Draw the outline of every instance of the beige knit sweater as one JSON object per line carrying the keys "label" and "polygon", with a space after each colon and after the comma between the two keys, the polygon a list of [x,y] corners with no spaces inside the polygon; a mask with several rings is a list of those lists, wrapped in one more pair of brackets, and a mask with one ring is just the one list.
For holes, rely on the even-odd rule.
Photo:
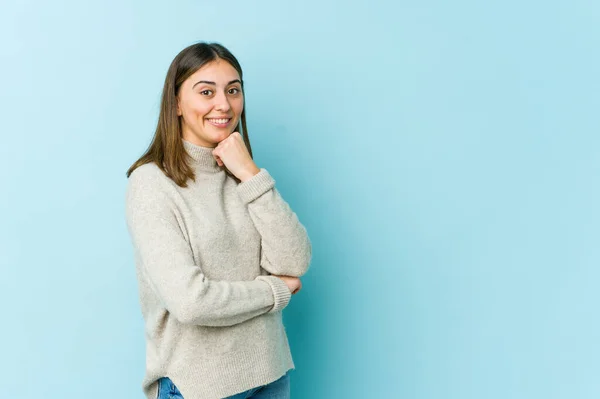
{"label": "beige knit sweater", "polygon": [[281,313],[290,300],[290,291],[284,282],[274,275],[302,276],[308,269],[311,258],[311,244],[305,228],[274,186],[275,181],[265,168],[247,181],[239,184],[218,165],[211,154],[212,148],[201,147],[184,140],[184,147],[191,157],[197,181],[189,181],[187,189],[179,187],[154,164],[147,164],[137,168],[129,178],[126,195],[126,219],[134,250],[141,309],[145,322],[146,354],[146,371],[142,387],[148,399],[155,399],[157,395],[157,378],[168,376],[186,399],[214,399],[226,397],[274,381],[294,366]]}

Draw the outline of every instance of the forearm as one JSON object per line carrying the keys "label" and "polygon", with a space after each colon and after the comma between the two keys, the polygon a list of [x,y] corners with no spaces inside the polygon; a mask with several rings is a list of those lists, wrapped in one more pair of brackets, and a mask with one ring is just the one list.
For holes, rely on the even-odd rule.
{"label": "forearm", "polygon": [[257,230],[261,236],[261,267],[273,274],[299,277],[307,272],[312,256],[312,246],[306,230],[288,204],[282,197],[275,187],[275,181],[264,168],[259,173],[238,186],[238,190],[242,199],[247,205],[250,216]]}
{"label": "forearm", "polygon": [[219,327],[229,326],[238,324],[265,313],[279,311],[287,305],[290,299],[289,288],[281,281],[267,281],[265,277],[277,279],[273,276],[265,276],[252,281],[239,281],[235,282],[207,280],[199,273],[195,278],[191,278],[185,286],[165,288],[154,287],[165,303],[165,307],[180,323],[185,324]]}

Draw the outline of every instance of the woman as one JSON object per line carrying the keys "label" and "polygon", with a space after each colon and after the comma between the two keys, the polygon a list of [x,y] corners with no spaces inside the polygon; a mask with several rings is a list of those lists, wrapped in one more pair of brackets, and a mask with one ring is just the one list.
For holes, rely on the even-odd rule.
{"label": "woman", "polygon": [[274,186],[275,182],[266,169],[257,167],[253,159],[246,126],[242,70],[236,58],[224,47],[215,43],[197,43],[182,50],[171,63],[165,80],[157,128],[148,151],[127,171],[126,218],[134,249],[141,308],[145,321],[146,345],[146,372],[142,386],[148,399],[180,397],[189,399],[236,398],[289,398],[289,370],[294,368],[281,312],[301,286],[300,277],[306,273],[311,259],[311,244],[305,228]]}

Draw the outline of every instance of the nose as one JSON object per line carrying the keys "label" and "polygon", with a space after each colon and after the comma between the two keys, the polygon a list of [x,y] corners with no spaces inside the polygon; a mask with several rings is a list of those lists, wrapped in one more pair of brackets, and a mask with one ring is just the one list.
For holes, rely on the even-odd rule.
{"label": "nose", "polygon": [[227,112],[229,111],[231,107],[229,103],[228,99],[225,93],[220,93],[214,97],[215,101],[215,110],[223,112]]}

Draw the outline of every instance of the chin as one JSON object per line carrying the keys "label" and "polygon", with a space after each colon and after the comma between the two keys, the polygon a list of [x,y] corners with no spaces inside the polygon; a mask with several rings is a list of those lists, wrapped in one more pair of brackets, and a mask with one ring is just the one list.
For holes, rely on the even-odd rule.
{"label": "chin", "polygon": [[231,132],[222,132],[222,133],[214,135],[211,140],[212,141],[216,144],[217,144],[229,137],[231,134]]}

